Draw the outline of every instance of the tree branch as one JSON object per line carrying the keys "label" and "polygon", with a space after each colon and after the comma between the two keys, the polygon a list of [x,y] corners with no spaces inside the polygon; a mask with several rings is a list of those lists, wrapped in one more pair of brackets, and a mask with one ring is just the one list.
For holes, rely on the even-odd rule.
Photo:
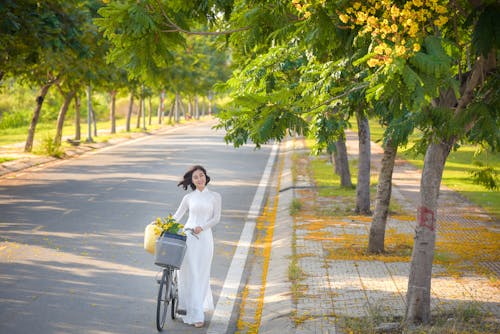
{"label": "tree branch", "polygon": [[367,84],[360,85],[353,88],[339,95],[333,97],[310,109],[307,111],[309,112],[319,108],[323,106],[328,105],[332,102],[341,98],[351,93],[365,88],[368,87],[368,83],[365,83]]}
{"label": "tree branch", "polygon": [[470,103],[474,97],[474,91],[478,86],[482,85],[486,78],[489,72],[495,69],[496,66],[495,51],[493,48],[489,53],[487,58],[481,55],[477,60],[470,75],[465,82],[464,91],[461,97],[455,110],[455,116],[462,112]]}
{"label": "tree branch", "polygon": [[156,0],[157,3],[160,9],[163,16],[164,16],[168,23],[167,25],[172,28],[174,29],[170,30],[162,30],[162,32],[170,33],[173,32],[179,32],[184,33],[190,35],[221,35],[232,34],[232,33],[244,31],[250,29],[250,26],[237,29],[230,30],[217,32],[213,32],[193,31],[186,30],[177,25],[176,23],[171,20],[162,6],[159,0]]}

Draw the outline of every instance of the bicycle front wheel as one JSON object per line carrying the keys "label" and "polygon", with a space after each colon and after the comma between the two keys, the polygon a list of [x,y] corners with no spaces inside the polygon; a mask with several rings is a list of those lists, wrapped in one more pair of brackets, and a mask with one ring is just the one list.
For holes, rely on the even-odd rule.
{"label": "bicycle front wheel", "polygon": [[178,305],[178,288],[177,284],[178,284],[177,278],[177,274],[175,272],[173,275],[171,287],[171,299],[172,297],[171,304],[171,317],[172,319],[176,319],[177,315]]}
{"label": "bicycle front wheel", "polygon": [[170,302],[171,296],[171,283],[172,279],[171,272],[168,268],[163,270],[162,278],[160,282],[157,300],[157,309],[156,320],[157,330],[161,332],[165,324],[168,306]]}

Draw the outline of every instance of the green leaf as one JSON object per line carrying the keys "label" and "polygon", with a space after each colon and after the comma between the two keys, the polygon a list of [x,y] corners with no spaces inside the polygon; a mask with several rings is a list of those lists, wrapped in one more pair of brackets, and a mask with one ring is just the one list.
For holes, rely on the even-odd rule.
{"label": "green leaf", "polygon": [[472,34],[472,43],[476,50],[477,54],[481,54],[486,57],[492,48],[498,49],[500,46],[500,5],[497,3],[485,7],[478,18]]}

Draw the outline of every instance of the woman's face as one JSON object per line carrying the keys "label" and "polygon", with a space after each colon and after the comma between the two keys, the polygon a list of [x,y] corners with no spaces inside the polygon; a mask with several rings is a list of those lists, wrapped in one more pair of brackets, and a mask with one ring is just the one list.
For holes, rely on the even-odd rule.
{"label": "woman's face", "polygon": [[206,178],[205,173],[201,170],[197,169],[199,170],[195,170],[192,175],[192,181],[196,188],[201,191],[205,188],[206,182]]}

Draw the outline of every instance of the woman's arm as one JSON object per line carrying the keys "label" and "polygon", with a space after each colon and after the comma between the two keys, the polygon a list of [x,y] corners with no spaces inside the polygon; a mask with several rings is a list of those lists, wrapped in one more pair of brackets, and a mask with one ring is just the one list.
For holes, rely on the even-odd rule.
{"label": "woman's arm", "polygon": [[177,210],[174,214],[173,217],[176,221],[180,221],[188,209],[188,195],[185,195],[182,200]]}
{"label": "woman's arm", "polygon": [[212,216],[203,227],[203,229],[206,229],[211,228],[216,225],[220,221],[221,213],[221,197],[219,193],[213,192],[214,199],[214,203],[213,214]]}

